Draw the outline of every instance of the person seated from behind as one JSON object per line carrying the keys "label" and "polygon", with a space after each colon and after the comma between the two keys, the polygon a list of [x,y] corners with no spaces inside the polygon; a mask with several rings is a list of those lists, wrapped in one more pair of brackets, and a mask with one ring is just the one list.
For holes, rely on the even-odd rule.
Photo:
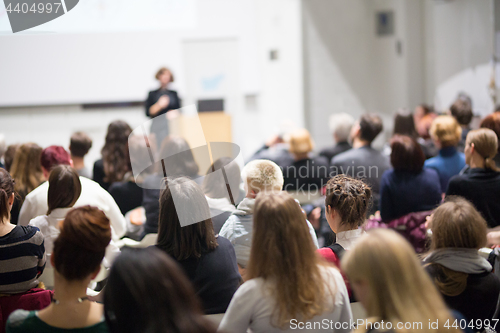
{"label": "person seated from behind", "polygon": [[86,133],[82,132],[75,132],[70,139],[70,144],[69,149],[73,163],[73,166],[79,175],[87,178],[92,179],[91,170],[85,166],[84,158],[92,146],[92,141],[90,137]]}
{"label": "person seated from behind", "polygon": [[27,333],[76,332],[103,333],[109,332],[104,319],[103,305],[90,301],[86,294],[89,283],[99,272],[101,262],[111,238],[110,222],[102,211],[95,207],[85,206],[69,210],[60,228],[60,234],[55,241],[51,260],[54,268],[54,279],[55,283],[54,294],[51,305],[40,311],[17,310],[10,315],[7,324],[7,333]]}
{"label": "person seated from behind", "polygon": [[[209,169],[206,174],[203,181],[202,188],[205,194],[210,210],[215,234],[219,233],[223,225],[229,217],[236,209],[235,204],[240,202],[239,198],[240,194],[239,188],[241,181],[241,174],[240,169],[236,161],[228,157],[222,157],[215,161]],[[224,170],[224,174],[217,176],[216,172],[222,172],[219,170]]]}
{"label": "person seated from behind", "polygon": [[[346,254],[342,261],[342,268],[349,279],[355,295],[366,311],[367,319],[356,331],[360,333],[371,332],[417,332],[456,333],[463,332],[456,326],[451,325],[457,318],[459,323],[462,316],[456,318],[448,309],[442,298],[423,268],[410,244],[401,236],[394,231],[385,229],[374,229],[363,235],[355,245]],[[412,323],[418,325],[406,330],[395,328],[402,327],[401,323]],[[437,323],[432,328],[426,327],[429,323]],[[451,324],[447,328],[446,323]],[[386,329],[392,326],[391,330]]]}
{"label": "person seated from behind", "polygon": [[465,147],[465,143],[467,135],[471,129],[470,126],[473,117],[472,104],[470,97],[463,94],[460,94],[456,101],[450,106],[450,113],[457,121],[461,125],[462,131],[461,138],[457,146],[457,148],[460,152],[464,152]]}
{"label": "person seated from behind", "polygon": [[11,212],[11,223],[18,224],[20,210],[27,195],[45,181],[48,175],[43,172],[43,167],[41,163],[42,148],[34,143],[25,143],[27,144],[22,144],[16,152],[10,172],[15,182],[15,190],[18,195],[15,199],[14,205]]}
{"label": "person seated from behind", "polygon": [[439,150],[438,155],[425,161],[424,167],[436,170],[439,176],[441,189],[442,192],[446,192],[450,178],[458,174],[466,166],[464,154],[457,150],[457,145],[460,141],[462,130],[460,126],[454,117],[446,115],[438,116],[433,122],[430,129],[430,134],[436,146]]}
{"label": "person seated from behind", "polygon": [[182,268],[193,285],[198,296],[201,300],[205,314],[216,314],[225,312],[234,293],[239,288],[241,276],[238,271],[235,252],[229,241],[223,237],[215,235],[208,205],[204,194],[199,185],[187,177],[165,179],[165,189],[161,192],[160,201],[159,229],[156,247],[164,251],[174,259]]}
{"label": "person seated from behind", "polygon": [[236,292],[219,326],[219,331],[223,332],[244,333],[250,331],[256,333],[293,332],[295,328],[308,327],[307,332],[326,332],[325,327],[317,328],[317,323],[332,323],[328,332],[350,332],[349,328],[344,325],[334,327],[334,323],[348,323],[352,321],[352,314],[346,288],[339,271],[320,259],[315,252],[315,246],[307,233],[308,229],[301,214],[301,208],[287,192],[276,192],[259,193],[255,202],[254,235],[248,269],[248,280]]}
{"label": "person seated from behind", "polygon": [[6,151],[4,155],[4,159],[5,169],[10,172],[10,171],[15,155],[16,152],[20,146],[19,144],[13,144],[8,146]]}
{"label": "person seated from behind", "polygon": [[[114,333],[163,332],[191,333],[215,333],[216,329],[208,319],[204,318],[200,303],[188,279],[174,260],[162,251],[154,248],[128,250],[118,257],[112,267],[104,293],[104,307],[106,320],[110,332]],[[138,294],[136,290],[142,290]]]}
{"label": "person seated from behind", "polygon": [[388,222],[414,212],[426,211],[434,209],[441,202],[442,196],[438,174],[434,169],[424,168],[425,156],[423,151],[418,143],[411,137],[400,135],[395,135],[391,140],[391,154],[390,158],[393,169],[388,170],[383,174],[381,182],[380,205],[380,213],[383,222]]}
{"label": "person seated from behind", "polygon": [[[253,218],[255,199],[259,193],[277,192],[282,190],[283,184],[283,175],[281,169],[274,162],[267,160],[255,160],[246,164],[242,171],[242,176],[245,188],[246,196],[237,207],[237,209],[228,219],[221,228],[220,235],[229,240],[234,247],[239,269],[244,280],[245,278],[245,270],[247,266],[250,255],[253,235]],[[311,236],[316,247],[318,247],[317,239],[313,226],[304,218],[304,222],[308,225]]]}
{"label": "person seated from behind", "polygon": [[132,131],[131,127],[126,122],[119,120],[110,123],[108,127],[104,145],[101,151],[102,158],[96,161],[93,168],[93,180],[101,185],[107,191],[113,182],[122,181],[125,174],[129,171],[129,163],[128,138]]}
{"label": "person seated from behind", "polygon": [[452,309],[459,311],[469,320],[478,321],[492,320],[500,293],[500,281],[496,275],[492,273],[492,266],[488,261],[479,255],[478,250],[486,245],[486,237],[487,227],[486,222],[472,204],[463,198],[455,197],[438,207],[428,221],[432,231],[430,252],[423,261],[426,265],[425,269],[430,274],[448,306]]}
{"label": "person seated from behind", "polygon": [[249,162],[260,159],[264,160],[268,160],[272,161],[277,164],[280,168],[284,168],[292,164],[294,161],[293,155],[289,152],[289,145],[286,139],[290,136],[287,134],[285,135],[275,135],[271,137],[265,142],[264,146],[259,149],[254,154],[248,161]]}
{"label": "person seated from behind", "polygon": [[320,192],[327,182],[329,174],[329,162],[322,156],[315,157],[310,155],[314,147],[314,144],[308,130],[301,129],[291,133],[289,143],[289,149],[294,159],[293,163],[289,166],[283,169],[284,183],[283,190],[288,191],[313,192]]}
{"label": "person seated from behind", "polygon": [[372,190],[373,202],[374,200],[373,210],[377,208],[379,203],[380,181],[383,173],[390,168],[389,158],[373,148],[371,144],[383,129],[383,123],[379,116],[372,114],[366,114],[361,116],[352,128],[350,136],[353,143],[353,148],[334,157],[331,162],[331,168],[332,174],[345,174],[355,178],[362,179],[369,185]]}
{"label": "person seated from behind", "polygon": [[352,116],[346,113],[338,113],[330,116],[329,123],[330,130],[336,143],[333,147],[324,148],[318,155],[325,157],[329,163],[333,157],[348,150],[352,148],[348,141],[350,132],[355,120]]}
{"label": "person seated from behind", "polygon": [[46,262],[46,255],[44,245],[44,237],[38,228],[30,226],[16,226],[10,222],[10,214],[14,201],[16,195],[14,187],[14,180],[5,169],[0,168],[0,267],[5,268],[0,277],[0,294],[13,294],[25,292],[32,288],[38,287],[38,278],[44,270]]}
{"label": "person seated from behind", "polygon": [[[113,231],[113,235],[114,239],[118,239],[125,235],[126,227],[125,220],[116,203],[108,192],[102,188],[99,184],[90,179],[80,176],[81,188],[81,194],[74,206],[75,207],[89,205],[97,207],[103,211],[110,220]],[[48,208],[48,196],[49,182],[44,182],[39,186],[27,195],[20,211],[19,220],[19,225],[27,225],[34,218],[38,216],[46,215]],[[50,173],[53,168],[59,165],[73,165],[69,154],[62,146],[50,146],[42,151],[41,163],[44,175],[47,179]]]}
{"label": "person seated from behind", "polygon": [[452,177],[449,183],[446,195],[451,196],[455,195],[463,197],[471,202],[486,220],[489,228],[500,227],[500,170],[495,163],[494,158],[498,150],[498,140],[496,134],[490,129],[483,128],[470,131],[466,139],[465,152],[466,163],[471,167],[462,174]]}
{"label": "person seated from behind", "polygon": [[202,179],[198,176],[199,167],[196,162],[193,154],[188,142],[183,138],[178,136],[170,135],[165,138],[159,150],[159,157],[163,162],[154,164],[154,173],[145,178],[143,184],[143,198],[142,205],[145,209],[146,221],[144,225],[144,234],[158,233],[159,200],[160,196],[160,189],[165,177],[187,177],[194,180],[200,185]]}
{"label": "person seated from behind", "polygon": [[[482,120],[480,124],[480,128],[487,128],[493,130],[497,136],[498,141],[500,144],[500,111],[497,111],[487,116]],[[494,160],[496,164],[496,166],[500,168],[500,145],[499,143],[498,151],[494,158]]]}

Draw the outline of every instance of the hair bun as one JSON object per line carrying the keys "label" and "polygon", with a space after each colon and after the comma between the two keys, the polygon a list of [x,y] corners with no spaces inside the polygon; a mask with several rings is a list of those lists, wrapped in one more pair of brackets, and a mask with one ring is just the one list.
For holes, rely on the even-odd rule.
{"label": "hair bun", "polygon": [[96,252],[104,252],[111,239],[111,234],[110,221],[102,211],[95,207],[87,206],[75,208],[68,212],[60,228],[60,238],[79,246],[89,251]]}

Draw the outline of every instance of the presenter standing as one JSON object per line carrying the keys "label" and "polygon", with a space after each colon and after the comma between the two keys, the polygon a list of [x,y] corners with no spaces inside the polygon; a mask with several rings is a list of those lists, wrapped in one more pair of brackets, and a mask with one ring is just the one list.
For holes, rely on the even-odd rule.
{"label": "presenter standing", "polygon": [[152,121],[150,132],[155,135],[158,149],[159,149],[164,138],[169,135],[168,119],[172,119],[178,115],[178,110],[180,107],[180,100],[176,91],[167,89],[169,84],[175,80],[171,72],[168,68],[163,67],[158,70],[155,77],[160,83],[160,88],[149,92],[148,97],[145,103],[146,110],[146,115],[151,118],[156,118]]}

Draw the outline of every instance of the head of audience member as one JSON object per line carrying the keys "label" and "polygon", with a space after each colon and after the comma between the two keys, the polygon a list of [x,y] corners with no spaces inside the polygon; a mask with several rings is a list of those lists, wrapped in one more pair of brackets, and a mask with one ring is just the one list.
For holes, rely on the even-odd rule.
{"label": "head of audience member", "polygon": [[450,106],[450,113],[457,121],[460,125],[464,127],[468,127],[473,117],[472,106],[470,99],[466,98],[459,98]]}
{"label": "head of audience member", "polygon": [[438,116],[434,111],[433,107],[425,104],[421,104],[415,108],[414,119],[418,135],[424,139],[429,139],[430,137],[429,131],[433,120]]}
{"label": "head of audience member", "polygon": [[283,174],[281,170],[277,164],[268,160],[254,160],[245,165],[242,171],[242,177],[247,198],[255,198],[259,192],[264,192],[281,191],[284,183]]}
{"label": "head of audience member", "polygon": [[157,246],[174,258],[178,260],[183,260],[191,258],[200,258],[203,252],[209,252],[215,250],[218,245],[214,232],[209,208],[204,194],[200,186],[190,179],[186,177],[178,177],[180,178],[169,179],[165,181],[165,188],[160,195],[160,206],[159,213]]}
{"label": "head of audience member", "polygon": [[133,135],[128,138],[128,146],[130,159],[129,160],[130,164],[129,169],[135,173],[140,171],[140,174],[130,174],[130,177],[126,176],[125,180],[140,183],[142,183],[145,177],[149,175],[154,173],[155,166],[150,164],[151,159],[150,154],[150,150],[154,156],[155,148],[156,147],[148,146],[143,136],[137,135]]}
{"label": "head of audience member", "polygon": [[51,262],[55,270],[54,276],[55,280],[55,298],[58,293],[58,287],[64,288],[71,288],[72,292],[80,291],[81,294],[85,295],[87,286],[93,278],[95,278],[99,272],[101,263],[104,257],[106,248],[111,240],[111,229],[109,220],[103,212],[96,207],[86,206],[74,208],[67,213],[65,218],[59,226],[60,234],[54,242],[53,251],[51,257]]}
{"label": "head of audience member", "polygon": [[370,205],[370,201],[372,194],[371,188],[361,180],[355,179],[345,175],[337,175],[329,180],[326,185],[325,212],[327,221],[331,229],[336,233],[343,231],[358,229],[364,223]]}
{"label": "head of audience member", "polygon": [[[343,270],[348,277],[357,299],[361,302],[367,313],[367,317],[373,317],[375,321],[391,322],[394,329],[398,322],[409,323],[419,322],[423,324],[438,321],[439,326],[436,332],[450,332],[444,326],[447,320],[453,321],[454,319],[434,285],[431,279],[422,266],[410,244],[401,236],[394,231],[385,229],[374,229],[363,235],[353,247],[345,255],[341,263]],[[455,332],[460,331],[452,328],[450,329]]]}
{"label": "head of audience member", "polygon": [[69,150],[71,154],[71,157],[73,160],[78,159],[83,159],[88,152],[92,146],[92,140],[86,133],[82,132],[76,132],[71,135],[70,142]]}
{"label": "head of audience member", "polygon": [[334,138],[336,143],[346,142],[349,140],[349,136],[352,128],[356,120],[350,115],[346,113],[338,113],[336,114],[332,114],[329,119],[329,124],[330,130]]}
{"label": "head of audience member", "polygon": [[467,164],[473,168],[475,167],[488,169],[498,171],[494,158],[498,151],[498,138],[494,131],[486,128],[481,128],[479,129],[470,131],[466,138],[465,151],[464,151]]}
{"label": "head of audience member", "polygon": [[305,129],[300,129],[291,133],[289,139],[289,149],[290,153],[294,156],[295,160],[301,160],[307,158],[309,154],[314,148],[314,144],[309,132]]}
{"label": "head of audience member", "polygon": [[394,121],[394,126],[393,135],[399,134],[400,135],[405,135],[416,139],[418,136],[414,120],[414,116],[410,113],[405,111],[399,111],[396,115]]}
{"label": "head of audience member", "polygon": [[42,149],[41,147],[34,143],[24,143],[16,151],[10,172],[16,183],[15,188],[16,192],[20,195],[23,200],[27,194],[40,185],[46,178],[42,169],[41,161]]}
{"label": "head of audience member", "polygon": [[[219,199],[225,198],[234,204],[237,199],[239,194],[239,187],[241,180],[241,174],[239,166],[235,160],[229,157],[221,157],[213,163],[207,171],[206,176],[203,181],[202,187],[203,191],[208,198]],[[224,170],[225,177],[220,171],[220,170]],[[216,175],[218,171],[219,176]]]}
{"label": "head of audience member", "polygon": [[287,192],[260,193],[257,197],[254,210],[252,243],[250,257],[247,269],[248,279],[261,278],[267,280],[280,282],[270,292],[275,301],[275,309],[272,322],[277,327],[287,326],[292,318],[311,318],[323,312],[326,299],[333,296],[337,290],[328,290],[324,282],[319,266],[320,260],[315,251],[315,247],[311,238],[299,205]]}
{"label": "head of audience member", "polygon": [[215,333],[215,328],[203,318],[201,307],[188,278],[171,258],[161,250],[154,248],[150,248],[142,250],[128,250],[122,253],[115,261],[110,273],[104,294],[105,314],[106,320],[111,333],[128,333],[145,332],[158,333],[167,332],[190,333]]}
{"label": "head of audience member", "polygon": [[15,181],[8,172],[4,169],[0,167],[0,224],[9,223],[10,219],[10,214],[12,207],[14,203],[15,195]]}
{"label": "head of audience member", "polygon": [[[487,128],[493,130],[497,136],[498,141],[500,142],[500,111],[497,111],[487,116],[482,120],[480,124],[480,128]],[[500,146],[499,144],[498,153],[500,153]]]}
{"label": "head of audience member", "polygon": [[350,136],[353,143],[353,148],[358,148],[364,146],[369,146],[382,131],[383,129],[383,123],[381,119],[378,115],[372,114],[363,114],[360,118],[353,126],[351,130]]}
{"label": "head of audience member", "polygon": [[177,177],[182,176],[191,178],[195,178],[198,176],[199,168],[195,160],[191,149],[187,141],[183,137],[172,135],[166,137],[162,143],[159,152],[159,158],[163,160],[165,169],[163,169],[162,163],[157,163],[157,173],[165,176],[164,171],[168,177]]}
{"label": "head of audience member", "polygon": [[174,82],[174,77],[172,73],[169,68],[163,67],[159,69],[156,74],[155,77],[159,82],[161,86],[161,88],[166,88],[169,83]]}
{"label": "head of audience member", "polygon": [[420,146],[414,138],[404,135],[394,135],[390,142],[391,152],[390,161],[395,171],[418,173],[422,171],[425,161],[425,154]]}
{"label": "head of audience member", "polygon": [[4,159],[5,169],[10,172],[11,167],[14,160],[15,154],[18,149],[21,146],[18,144],[13,144],[8,146],[6,151],[4,155]]}
{"label": "head of audience member", "polygon": [[72,166],[72,162],[70,154],[61,146],[50,146],[42,150],[40,159],[44,177],[47,179],[51,171],[55,166],[62,165],[68,165]]}
{"label": "head of audience member", "polygon": [[104,145],[101,151],[105,176],[104,181],[108,183],[118,182],[123,180],[124,176],[130,169],[130,161],[128,145],[128,138],[132,131],[131,127],[124,121],[117,120],[110,123],[108,127]]}
{"label": "head of audience member", "polygon": [[71,166],[65,165],[58,165],[52,169],[49,176],[48,201],[48,207],[47,216],[54,210],[60,208],[66,208],[73,207],[81,193],[81,182],[78,174]]}
{"label": "head of audience member", "polygon": [[430,130],[430,134],[436,146],[440,149],[450,147],[456,147],[459,142],[461,138],[462,128],[454,117],[447,115],[443,115],[435,118],[431,126]]}

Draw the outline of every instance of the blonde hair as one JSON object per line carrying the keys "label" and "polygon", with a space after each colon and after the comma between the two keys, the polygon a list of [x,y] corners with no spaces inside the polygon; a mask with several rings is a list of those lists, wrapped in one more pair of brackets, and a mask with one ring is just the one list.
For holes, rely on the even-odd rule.
{"label": "blonde hair", "polygon": [[10,172],[15,181],[15,190],[20,196],[22,202],[26,195],[40,185],[45,180],[43,175],[41,163],[42,148],[34,143],[24,143],[16,151]]}
{"label": "blonde hair", "polygon": [[170,82],[174,82],[174,77],[171,71],[171,70],[166,67],[162,67],[156,72],[155,77],[155,79],[159,80],[160,76],[166,72],[168,72],[170,75]]}
{"label": "blonde hair", "polygon": [[257,197],[254,212],[253,233],[251,251],[247,272],[249,279],[262,278],[274,283],[269,290],[276,304],[272,317],[272,325],[283,328],[293,319],[304,321],[308,320],[328,310],[328,301],[336,297],[333,289],[328,287],[320,266],[322,260],[318,257],[304,217],[297,202],[286,192],[260,193]]}
{"label": "blonde hair", "polygon": [[[487,239],[487,223],[481,215],[470,202],[460,197],[452,197],[448,197],[448,201],[440,205],[433,214],[432,223],[431,251],[446,248],[461,248],[478,249],[486,245]],[[451,270],[441,265],[432,263],[429,265],[435,265],[444,274],[434,279],[438,288],[444,295],[451,296],[456,296],[460,294],[466,289],[468,274]]]}
{"label": "blonde hair", "polygon": [[293,154],[302,154],[311,152],[314,148],[314,144],[309,132],[305,129],[299,129],[290,134],[289,143],[290,146],[289,151]]}
{"label": "blonde hair", "polygon": [[[362,236],[359,240],[345,255],[341,264],[351,283],[364,282],[368,284],[368,297],[366,307],[368,317],[374,317],[373,321],[391,322],[394,332],[412,332],[412,330],[397,327],[397,323],[422,323],[422,327],[417,331],[428,332],[460,332],[460,330],[452,328],[448,329],[443,326],[449,318],[452,323],[454,318],[447,308],[441,296],[428,275],[422,267],[413,249],[405,239],[394,231],[383,229],[375,229]],[[439,320],[439,328],[431,329],[427,323]],[[366,327],[357,330],[364,332]]]}
{"label": "blonde hair", "polygon": [[268,160],[255,160],[246,164],[242,171],[242,177],[248,190],[248,191],[253,190],[257,193],[264,191],[281,191],[284,181],[282,171],[276,163]]}
{"label": "blonde hair", "polygon": [[469,145],[474,144],[474,148],[477,153],[484,158],[485,164],[485,168],[490,169],[494,171],[499,171],[493,159],[497,153],[498,149],[498,139],[495,132],[490,129],[484,128],[479,129],[470,131],[467,136],[466,141],[466,146],[471,146]]}
{"label": "blonde hair", "polygon": [[455,118],[451,116],[447,115],[443,115],[435,118],[431,125],[430,130],[430,134],[433,139],[438,139],[442,147],[456,146],[461,138],[462,130],[459,124]]}

